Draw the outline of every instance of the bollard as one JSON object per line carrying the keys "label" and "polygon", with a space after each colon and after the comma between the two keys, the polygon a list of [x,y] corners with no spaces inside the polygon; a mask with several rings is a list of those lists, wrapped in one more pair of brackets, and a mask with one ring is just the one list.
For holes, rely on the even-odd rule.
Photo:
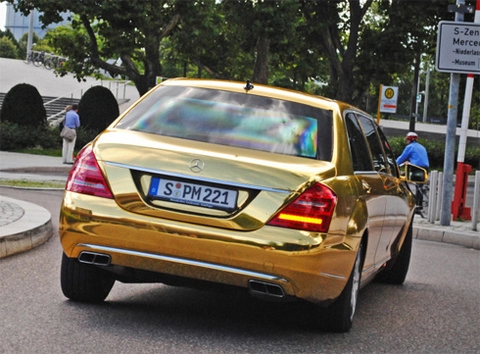
{"label": "bollard", "polygon": [[480,207],[480,171],[477,170],[475,174],[474,198],[473,203],[472,230],[477,232],[478,215],[480,211],[479,209]]}
{"label": "bollard", "polygon": [[470,208],[465,207],[466,196],[466,192],[468,184],[468,175],[472,170],[472,166],[464,163],[458,162],[456,175],[455,186],[454,199],[452,203],[452,209],[453,219],[455,220],[459,218],[466,220],[471,220]]}
{"label": "bollard", "polygon": [[437,201],[435,208],[436,209],[435,216],[435,220],[440,220],[440,216],[442,208],[443,201],[441,197],[443,194],[443,172],[439,172],[438,177],[437,196],[438,196]]}
{"label": "bollard", "polygon": [[429,223],[434,224],[435,222],[437,199],[438,195],[437,193],[438,175],[438,171],[433,171],[430,173],[429,180],[430,185],[429,196],[428,217],[428,219],[427,219]]}

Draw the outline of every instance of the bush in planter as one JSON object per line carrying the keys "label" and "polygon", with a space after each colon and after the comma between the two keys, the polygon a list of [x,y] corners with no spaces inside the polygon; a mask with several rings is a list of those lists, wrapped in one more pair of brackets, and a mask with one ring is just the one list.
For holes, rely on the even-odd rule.
{"label": "bush in planter", "polygon": [[119,111],[118,102],[110,91],[110,90],[102,86],[93,86],[85,92],[80,101],[78,113],[80,118],[81,127],[91,131],[96,135],[102,131],[119,116]]}

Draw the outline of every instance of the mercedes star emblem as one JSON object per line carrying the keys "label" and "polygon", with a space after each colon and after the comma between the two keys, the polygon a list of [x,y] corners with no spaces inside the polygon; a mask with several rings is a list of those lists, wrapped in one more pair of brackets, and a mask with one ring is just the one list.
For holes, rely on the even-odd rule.
{"label": "mercedes star emblem", "polygon": [[205,164],[202,160],[198,159],[195,159],[191,161],[189,165],[190,170],[195,173],[198,173],[204,170]]}

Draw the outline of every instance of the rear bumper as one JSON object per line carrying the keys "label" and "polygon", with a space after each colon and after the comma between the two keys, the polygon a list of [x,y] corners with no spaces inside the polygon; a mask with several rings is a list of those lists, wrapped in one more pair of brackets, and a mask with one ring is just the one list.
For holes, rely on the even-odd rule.
{"label": "rear bumper", "polygon": [[179,277],[249,288],[252,282],[262,282],[279,286],[286,296],[292,296],[316,303],[331,300],[339,296],[347,281],[354,262],[360,238],[348,236],[321,234],[267,226],[251,232],[242,232],[189,224],[134,214],[119,208],[113,200],[85,196],[69,198],[70,192],[66,192],[60,218],[60,237],[63,249],[68,257],[77,258],[83,252],[91,252],[109,256],[110,261],[107,266],[126,267]]}

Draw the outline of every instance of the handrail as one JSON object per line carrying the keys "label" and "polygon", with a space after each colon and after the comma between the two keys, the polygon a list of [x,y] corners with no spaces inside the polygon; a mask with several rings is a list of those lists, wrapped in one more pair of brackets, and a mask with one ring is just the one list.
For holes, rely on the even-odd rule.
{"label": "handrail", "polygon": [[[123,86],[123,99],[125,99],[126,93],[126,87],[132,82],[129,80],[100,80],[100,84],[90,84],[82,88],[73,91],[62,96],[60,96],[54,99],[44,103],[44,106],[47,107],[52,104],[62,99],[70,97],[72,99],[74,98],[74,94],[80,92],[79,99],[83,96],[83,91],[94,86],[99,86],[106,87],[105,83],[108,83],[108,88],[114,95],[117,100],[119,99],[118,94],[119,86]],[[63,111],[48,117],[46,121],[51,121],[56,119],[60,115],[65,112],[64,109]],[[114,94],[112,88],[112,84],[116,84],[116,89]]]}

